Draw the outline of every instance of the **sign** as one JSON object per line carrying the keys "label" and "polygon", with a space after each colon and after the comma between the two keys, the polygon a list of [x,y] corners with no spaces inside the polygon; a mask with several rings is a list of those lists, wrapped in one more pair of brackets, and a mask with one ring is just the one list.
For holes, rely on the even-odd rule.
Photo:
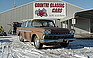
{"label": "sign", "polygon": [[72,24],[76,24],[76,19],[72,19]]}
{"label": "sign", "polygon": [[66,4],[61,2],[36,2],[34,3],[33,4],[33,14],[35,19],[41,18],[45,19],[46,18],[51,18],[56,19],[54,18],[58,19],[61,18],[61,19],[65,17],[66,17]]}

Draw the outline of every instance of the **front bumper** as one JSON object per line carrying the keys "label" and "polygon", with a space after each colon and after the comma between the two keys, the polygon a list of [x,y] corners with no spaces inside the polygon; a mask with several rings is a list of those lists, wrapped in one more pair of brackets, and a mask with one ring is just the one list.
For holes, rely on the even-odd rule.
{"label": "front bumper", "polygon": [[43,38],[44,39],[40,39],[40,43],[45,43],[58,42],[66,42],[64,41],[70,42],[75,40],[75,38],[73,36],[75,35],[71,34],[58,34],[60,35],[56,34],[58,35],[44,35]]}
{"label": "front bumper", "polygon": [[67,39],[40,39],[40,43],[46,43],[57,42],[62,42],[69,41],[67,42],[73,41],[76,39],[74,38],[69,38]]}

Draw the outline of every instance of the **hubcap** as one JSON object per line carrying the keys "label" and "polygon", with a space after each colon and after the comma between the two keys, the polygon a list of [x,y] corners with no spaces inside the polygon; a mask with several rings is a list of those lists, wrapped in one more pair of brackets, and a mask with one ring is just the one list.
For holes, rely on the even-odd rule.
{"label": "hubcap", "polygon": [[35,45],[38,46],[39,46],[39,41],[36,37],[35,41]]}
{"label": "hubcap", "polygon": [[19,37],[19,40],[23,39],[22,38],[21,34]]}

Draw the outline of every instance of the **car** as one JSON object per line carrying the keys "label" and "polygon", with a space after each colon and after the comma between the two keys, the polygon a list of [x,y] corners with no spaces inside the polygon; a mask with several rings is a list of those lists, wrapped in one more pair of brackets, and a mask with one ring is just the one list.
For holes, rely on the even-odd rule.
{"label": "car", "polygon": [[0,36],[7,36],[7,35],[2,26],[0,26]]}
{"label": "car", "polygon": [[43,16],[47,16],[47,13],[42,10],[40,10],[38,14],[37,12],[37,15],[42,17]]}
{"label": "car", "polygon": [[71,42],[75,40],[74,35],[74,31],[70,29],[64,28],[62,28],[56,27],[53,21],[54,20],[42,19],[33,19],[29,20],[24,20],[21,27],[17,28],[17,33],[19,37],[19,39],[22,43],[23,42],[26,40],[32,42],[34,42],[34,45],[36,49],[41,49],[43,46],[44,45],[60,44],[61,46],[66,47],[68,46],[69,42]]}

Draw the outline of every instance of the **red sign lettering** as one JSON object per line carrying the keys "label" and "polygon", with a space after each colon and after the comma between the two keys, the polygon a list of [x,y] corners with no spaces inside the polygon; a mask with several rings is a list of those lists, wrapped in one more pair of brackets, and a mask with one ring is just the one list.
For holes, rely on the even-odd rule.
{"label": "red sign lettering", "polygon": [[49,3],[35,3],[35,7],[49,7]]}
{"label": "red sign lettering", "polygon": [[61,13],[62,12],[62,8],[53,8],[52,11],[54,13]]}
{"label": "red sign lettering", "polygon": [[51,2],[50,7],[63,7],[64,9],[64,3],[52,3]]}

